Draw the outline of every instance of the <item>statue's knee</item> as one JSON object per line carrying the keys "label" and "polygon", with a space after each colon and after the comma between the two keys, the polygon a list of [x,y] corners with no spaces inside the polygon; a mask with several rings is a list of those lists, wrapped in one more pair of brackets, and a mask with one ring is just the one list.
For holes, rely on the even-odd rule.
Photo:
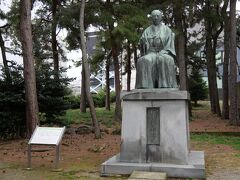
{"label": "statue's knee", "polygon": [[145,64],[145,59],[143,58],[139,58],[137,62],[137,66],[143,66],[141,65]]}
{"label": "statue's knee", "polygon": [[153,59],[148,57],[147,55],[142,57],[138,60],[138,63],[143,64],[151,64],[153,61]]}

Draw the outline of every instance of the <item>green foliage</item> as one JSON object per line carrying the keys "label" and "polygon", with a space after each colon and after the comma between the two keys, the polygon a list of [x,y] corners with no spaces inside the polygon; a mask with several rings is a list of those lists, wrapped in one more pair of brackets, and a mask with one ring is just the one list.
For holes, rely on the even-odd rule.
{"label": "green foliage", "polygon": [[[91,59],[91,66],[94,70],[98,70],[97,64],[102,62],[108,55],[114,43],[117,47],[118,53],[120,50],[125,48],[124,43],[127,39],[132,44],[137,45],[141,32],[148,22],[142,3],[133,1],[124,1],[116,2],[108,1],[100,3],[100,1],[96,0],[92,0],[87,2],[86,3],[86,9],[85,11],[90,13],[85,13],[85,28],[91,24],[97,27],[100,27],[101,31],[99,34],[101,40],[104,40],[98,44],[98,52],[94,56],[92,61]],[[65,28],[68,30],[68,34],[66,38],[66,41],[68,45],[68,49],[79,49],[80,45],[79,44],[80,37],[79,39],[79,2],[73,1],[68,5],[61,8],[60,26]],[[103,48],[106,51],[102,51]]]}
{"label": "green foliage", "polygon": [[39,121],[42,122],[46,122],[47,121],[46,114],[47,113],[42,113],[40,111],[38,117],[39,115]]}
{"label": "green foliage", "polygon": [[[82,124],[91,125],[91,116],[88,108],[87,113],[81,113],[79,109],[70,109],[68,110],[67,110],[65,115],[61,117],[62,123],[67,125],[75,123],[76,124]],[[109,127],[115,123],[114,118],[114,108],[111,108],[111,111],[109,111],[104,108],[96,108],[96,114],[98,118],[99,122],[102,122],[100,123]]]}
{"label": "green foliage", "polygon": [[72,80],[61,76],[64,70],[62,68],[60,75],[58,79],[54,78],[55,73],[51,68],[49,64],[41,64],[41,66],[37,69],[36,73],[37,85],[37,89],[39,108],[39,112],[41,113],[45,113],[45,117],[46,119],[47,120],[42,123],[58,123],[58,119],[57,117],[64,114],[66,109],[68,109],[70,106],[68,99],[68,94],[69,96],[71,92],[67,87],[68,83]]}
{"label": "green foliage", "polygon": [[6,76],[0,72],[0,126],[0,138],[9,138],[21,136],[25,129],[25,100],[24,87],[24,82],[23,78],[21,74],[22,67],[13,65],[15,66],[13,67],[12,65],[11,72],[11,82],[7,80]]}
{"label": "green foliage", "polygon": [[99,91],[101,92],[98,92],[98,94],[93,94],[92,98],[93,96],[93,99],[95,107],[104,107],[105,105],[105,93],[103,91]]}
{"label": "green foliage", "polygon": [[[99,94],[94,94],[93,97],[93,99],[95,107],[104,107],[105,105],[105,100],[106,96],[105,91],[103,88],[102,90],[97,93]],[[111,103],[115,101],[115,92],[111,92],[110,95],[110,101]]]}
{"label": "green foliage", "polygon": [[[94,94],[92,95],[95,107],[105,107],[105,101],[106,95],[104,89],[102,90],[97,94]],[[80,105],[80,97],[79,95],[75,96],[73,95],[69,95],[65,97],[65,100],[68,102],[70,110],[71,109],[79,109]],[[110,95],[110,101],[111,103],[114,102],[116,97],[115,96],[115,92],[111,92]],[[87,105],[88,107],[88,104]]]}
{"label": "green foliage", "polygon": [[115,102],[116,98],[116,93],[114,92],[110,92],[110,102]]}
{"label": "green foliage", "polygon": [[[35,10],[36,8],[33,18],[32,22],[33,36],[33,43],[34,53],[35,59],[40,60],[51,59],[53,55],[52,45],[53,41],[53,36],[55,36],[55,30],[53,28],[55,24],[58,27],[59,24],[59,18],[60,18],[64,17],[60,15],[60,7],[66,2],[62,1],[55,1],[43,0],[39,0],[40,5],[36,3]],[[62,47],[61,43],[58,43],[57,50],[59,57],[61,57],[61,61],[67,61],[67,57],[66,57],[64,48]],[[56,9],[54,11],[53,8],[54,4],[56,5]],[[56,38],[59,34],[56,32]],[[56,31],[59,31],[59,27],[57,29]],[[58,42],[58,37],[57,40]]]}
{"label": "green foliage", "polygon": [[[0,134],[0,138],[11,138],[20,136],[24,136],[26,126],[25,117],[25,97],[23,73],[23,68],[19,66],[14,63],[10,67],[11,72],[11,81],[7,80],[5,74],[0,71]],[[70,104],[68,100],[68,97],[71,92],[67,87],[67,85],[71,79],[62,77],[60,75],[59,79],[54,79],[54,71],[51,69],[49,64],[42,64],[40,68],[36,70],[37,84],[37,91],[39,107],[39,119],[41,124],[50,123],[60,123],[58,117],[65,114],[65,110],[70,108]]]}
{"label": "green foliage", "polygon": [[189,83],[189,90],[191,97],[191,101],[194,101],[195,103],[195,105],[197,105],[197,101],[199,100],[203,100],[207,98],[208,93],[208,89],[206,83],[202,78],[199,72],[197,71],[193,71],[192,75],[190,76]]}
{"label": "green foliage", "polygon": [[10,43],[10,47],[6,49],[10,52],[14,54],[18,54],[18,55],[22,54],[20,39],[20,5],[20,1],[18,0],[13,0],[10,7],[10,11],[6,14],[7,19],[6,20],[7,22],[10,26],[11,27],[7,29],[6,33],[7,37],[11,39]]}
{"label": "green foliage", "polygon": [[[67,30],[67,36],[65,40],[67,43],[67,47],[69,50],[78,49],[79,49],[80,45],[80,37],[79,22],[79,18],[80,4],[73,1],[67,6],[61,6],[59,10],[59,26],[62,28],[66,28]],[[92,13],[87,13],[90,14]]]}
{"label": "green foliage", "polygon": [[[80,105],[80,100],[81,96],[80,95],[74,96],[76,95],[68,95],[64,97],[66,98],[64,98],[68,105],[69,105],[69,109],[79,109]],[[105,107],[105,101],[106,95],[104,89],[102,90],[97,94],[92,94],[93,99],[95,107],[99,107],[100,108]],[[110,101],[111,103],[115,102],[116,97],[115,92],[111,92],[110,95]],[[88,108],[88,104],[87,102],[87,106]]]}
{"label": "green foliage", "polygon": [[[130,41],[130,42],[137,43],[139,40],[141,33],[140,29],[144,28],[148,24],[148,20],[147,20],[145,11],[139,7],[135,4],[129,3],[122,3],[114,5],[114,8],[118,23],[118,26],[114,29],[113,33],[120,43],[126,39]],[[121,38],[121,39],[118,38],[122,37]]]}
{"label": "green foliage", "polygon": [[[55,23],[59,24],[58,20],[54,19],[51,7],[53,1],[45,0],[38,0],[37,2],[33,1],[34,15],[32,17],[32,28],[33,48],[34,58],[39,61],[39,60],[48,59],[52,58],[52,49],[51,44],[52,39],[51,35],[52,31],[52,24]],[[22,55],[22,46],[20,42],[20,26],[19,28],[20,22],[20,0],[12,0],[9,12],[6,13],[6,20],[9,27],[6,31],[6,36],[9,41],[10,38],[10,45],[7,49],[7,51],[18,55]],[[65,50],[59,42],[58,47],[58,53],[61,57],[61,61],[66,61]],[[57,7],[57,17],[61,17],[59,15],[58,8]],[[59,6],[65,2],[60,2]]]}
{"label": "green foliage", "polygon": [[73,95],[69,95],[65,97],[66,102],[67,101],[70,106],[69,108],[72,109],[79,109],[80,105],[80,97],[78,94],[77,96]]}

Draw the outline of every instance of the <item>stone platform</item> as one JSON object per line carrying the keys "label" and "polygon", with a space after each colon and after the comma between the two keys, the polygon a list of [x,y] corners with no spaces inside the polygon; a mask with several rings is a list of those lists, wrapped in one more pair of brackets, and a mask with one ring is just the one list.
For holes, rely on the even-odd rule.
{"label": "stone platform", "polygon": [[101,175],[104,176],[108,176],[120,174],[121,175],[129,175],[134,171],[138,171],[159,172],[166,172],[168,177],[172,177],[191,178],[205,178],[205,168],[204,153],[201,151],[191,151],[189,154],[189,161],[187,165],[181,165],[162,163],[134,163],[120,162],[119,159],[119,154],[109,159],[101,165]]}
{"label": "stone platform", "polygon": [[101,171],[102,175],[121,174],[130,174],[135,170],[155,172],[166,172],[168,177],[193,178],[205,178],[205,168],[204,153],[199,151],[190,151],[189,118],[188,105],[190,97],[188,91],[180,91],[176,89],[140,89],[127,92],[122,92],[122,118],[121,141],[121,146],[120,153],[103,163]]}

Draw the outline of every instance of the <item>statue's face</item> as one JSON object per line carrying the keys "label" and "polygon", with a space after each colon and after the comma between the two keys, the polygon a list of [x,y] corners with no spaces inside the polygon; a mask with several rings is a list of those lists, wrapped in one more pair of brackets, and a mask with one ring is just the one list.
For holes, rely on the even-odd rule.
{"label": "statue's face", "polygon": [[159,25],[160,24],[162,20],[162,16],[160,12],[161,11],[155,10],[153,11],[152,11],[151,15],[152,21],[154,25]]}

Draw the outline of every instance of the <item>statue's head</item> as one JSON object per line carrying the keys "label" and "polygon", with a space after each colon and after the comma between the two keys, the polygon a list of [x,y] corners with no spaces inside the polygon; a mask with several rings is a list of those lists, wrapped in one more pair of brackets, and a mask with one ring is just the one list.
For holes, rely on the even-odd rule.
{"label": "statue's head", "polygon": [[151,18],[154,25],[159,25],[161,23],[162,19],[162,14],[160,10],[153,10],[151,13]]}

